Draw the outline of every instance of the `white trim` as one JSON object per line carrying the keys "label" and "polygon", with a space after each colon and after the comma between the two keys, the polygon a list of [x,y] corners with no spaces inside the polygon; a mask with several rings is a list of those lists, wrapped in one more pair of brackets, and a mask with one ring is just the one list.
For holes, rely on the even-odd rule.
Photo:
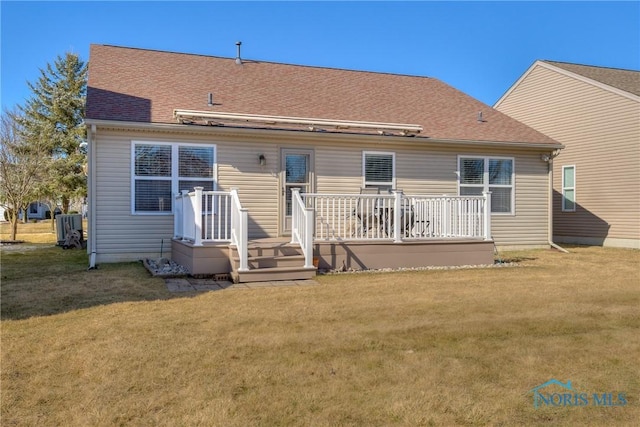
{"label": "white trim", "polygon": [[[577,200],[576,195],[576,165],[563,165],[562,168],[562,191],[561,208],[562,212],[576,212],[576,201]],[[573,190],[573,209],[565,209],[565,202],[566,198],[565,194],[565,190]],[[569,168],[573,168],[573,186],[567,188],[565,181],[565,169]]]}
{"label": "white trim", "polygon": [[[361,168],[362,180],[362,186],[365,187],[368,185],[373,186],[386,186],[390,184],[392,189],[396,189],[396,157],[395,152],[373,151],[362,151],[362,164]],[[368,182],[366,180],[366,172],[365,168],[366,164],[365,159],[367,155],[390,155],[392,159],[392,178],[391,182],[378,182],[374,181]]]}
{"label": "white trim", "polygon": [[[211,179],[213,183],[212,189],[216,192],[218,179],[217,174],[218,169],[217,166],[217,144],[194,142],[162,141],[151,140],[131,140],[130,161],[130,207],[131,215],[160,216],[173,215],[174,209],[173,198],[179,191],[179,182],[182,180],[190,180],[190,178],[179,177],[179,147],[213,148],[213,160],[212,175]],[[135,206],[135,184],[136,180],[135,169],[135,149],[136,145],[144,145],[167,146],[171,146],[171,174],[167,177],[140,177],[140,179],[148,180],[171,181],[171,194],[170,199],[171,207],[170,211],[155,212],[145,211],[136,211]],[[204,181],[209,180],[204,178],[193,178],[194,181]]]}
{"label": "white trim", "polygon": [[[481,188],[486,192],[491,192],[491,188],[511,188],[511,206],[509,212],[491,212],[492,215],[507,216],[515,216],[516,214],[515,204],[516,194],[516,171],[515,157],[495,156],[488,155],[490,156],[469,155],[459,154],[457,157],[457,169],[456,173],[457,177],[457,193],[460,197],[460,186],[469,188],[470,187]],[[461,159],[480,159],[484,161],[483,180],[483,184],[461,184]],[[511,180],[511,184],[489,184],[489,160],[510,160],[512,163]]]}

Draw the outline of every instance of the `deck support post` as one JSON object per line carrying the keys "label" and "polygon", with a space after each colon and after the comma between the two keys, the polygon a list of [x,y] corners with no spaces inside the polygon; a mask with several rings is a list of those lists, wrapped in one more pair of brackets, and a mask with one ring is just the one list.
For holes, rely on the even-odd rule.
{"label": "deck support post", "polygon": [[188,194],[190,193],[186,190],[182,190],[182,239],[180,240],[187,240],[187,231],[189,228],[189,221],[186,214],[185,213],[186,211],[185,204],[188,199],[187,193]]}
{"label": "deck support post", "polygon": [[486,191],[482,193],[484,197],[484,240],[492,240],[491,225],[491,191]]}
{"label": "deck support post", "polygon": [[195,219],[194,217],[195,227],[194,246],[202,246],[202,198],[204,187],[194,187],[195,193],[195,199],[193,203],[194,213]]}
{"label": "deck support post", "polygon": [[305,220],[304,228],[305,227],[304,251],[305,259],[305,268],[313,268],[313,252],[314,230],[314,209],[310,207],[306,207],[304,216]]}
{"label": "deck support post", "polygon": [[290,243],[295,245],[296,241],[296,233],[301,224],[298,224],[297,206],[295,205],[296,195],[299,195],[301,188],[291,188],[292,195],[291,198],[292,209],[291,216],[291,239]]}
{"label": "deck support post", "polygon": [[402,209],[402,204],[403,190],[393,190],[394,197],[393,222],[394,243],[400,243],[403,241],[402,236],[402,224],[401,222],[403,218]]}

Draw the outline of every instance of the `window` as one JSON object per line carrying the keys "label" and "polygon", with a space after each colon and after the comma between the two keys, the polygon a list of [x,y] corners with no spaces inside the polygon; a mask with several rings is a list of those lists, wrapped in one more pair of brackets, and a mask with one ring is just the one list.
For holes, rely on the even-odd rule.
{"label": "window", "polygon": [[173,196],[183,190],[192,191],[197,186],[202,186],[206,192],[214,189],[215,178],[214,174],[215,156],[215,145],[192,145],[176,143],[134,142],[132,144],[132,212],[139,214],[171,213],[173,206]]}
{"label": "window", "polygon": [[575,200],[575,166],[563,166],[562,171],[562,211],[569,212],[574,212],[576,209]]}
{"label": "window", "polygon": [[388,190],[395,188],[395,153],[383,152],[363,152],[363,168],[364,186],[367,187]]}
{"label": "window", "polygon": [[459,195],[481,195],[486,191],[491,191],[491,209],[492,213],[514,214],[514,161],[512,158],[468,157],[458,157]]}

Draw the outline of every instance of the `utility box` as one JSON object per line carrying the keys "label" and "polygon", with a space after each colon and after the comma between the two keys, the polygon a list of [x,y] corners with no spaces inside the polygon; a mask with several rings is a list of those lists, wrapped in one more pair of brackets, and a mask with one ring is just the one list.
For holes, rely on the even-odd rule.
{"label": "utility box", "polygon": [[74,231],[78,232],[81,240],[83,239],[82,219],[82,215],[78,214],[58,214],[55,219],[56,221],[57,241],[57,245],[61,246],[65,246],[67,241],[68,233]]}

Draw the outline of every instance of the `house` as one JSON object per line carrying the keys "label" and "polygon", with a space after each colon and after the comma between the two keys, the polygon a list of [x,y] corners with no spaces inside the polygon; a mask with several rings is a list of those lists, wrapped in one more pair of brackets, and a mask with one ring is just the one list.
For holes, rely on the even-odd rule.
{"label": "house", "polygon": [[560,155],[553,162],[554,188],[553,207],[553,235],[556,242],[640,248],[640,72],[636,71],[549,61],[536,61],[495,104],[494,108],[547,135],[566,146]]}
{"label": "house", "polygon": [[51,217],[50,209],[48,205],[44,203],[40,202],[33,202],[29,204],[27,215],[27,219],[40,219],[38,220],[46,219]]}
{"label": "house", "polygon": [[549,164],[541,157],[550,156],[563,145],[434,78],[283,64],[237,58],[227,58],[99,45],[91,45],[86,113],[89,144],[89,246],[92,263],[152,258],[167,254],[195,274],[233,273],[237,280],[263,280],[257,271],[286,272],[276,277],[289,279],[286,263],[296,264],[307,274],[315,273],[315,267],[352,269],[493,263],[494,246],[526,248],[550,247]]}

